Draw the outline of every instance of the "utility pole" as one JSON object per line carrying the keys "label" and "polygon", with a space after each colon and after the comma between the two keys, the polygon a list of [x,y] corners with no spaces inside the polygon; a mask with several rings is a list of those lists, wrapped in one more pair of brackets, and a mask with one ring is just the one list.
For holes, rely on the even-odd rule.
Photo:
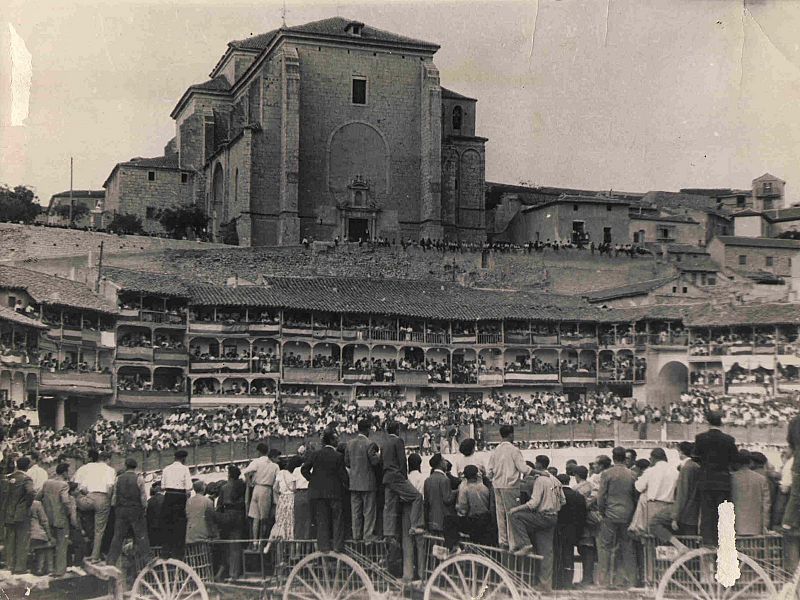
{"label": "utility pole", "polygon": [[69,216],[69,221],[68,225],[72,227],[73,221],[73,212],[74,208],[73,191],[73,157],[70,157],[70,192],[69,199],[70,197]]}
{"label": "utility pole", "polygon": [[100,246],[99,253],[99,257],[97,271],[97,276],[95,286],[95,291],[99,293],[100,289],[100,283],[102,270],[103,260],[104,241],[101,241]]}

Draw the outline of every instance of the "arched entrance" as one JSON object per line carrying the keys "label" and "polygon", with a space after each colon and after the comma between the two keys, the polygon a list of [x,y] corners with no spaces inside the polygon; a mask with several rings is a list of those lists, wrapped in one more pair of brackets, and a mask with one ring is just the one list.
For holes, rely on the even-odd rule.
{"label": "arched entrance", "polygon": [[687,391],[688,387],[688,369],[686,365],[677,361],[670,361],[663,366],[659,372],[655,386],[647,386],[654,388],[648,391],[648,403],[653,406],[667,406],[672,402],[679,402],[681,394]]}

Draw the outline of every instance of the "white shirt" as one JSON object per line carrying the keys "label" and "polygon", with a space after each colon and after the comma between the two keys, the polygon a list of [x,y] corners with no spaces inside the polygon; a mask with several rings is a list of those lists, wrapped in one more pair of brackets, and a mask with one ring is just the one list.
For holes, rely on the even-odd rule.
{"label": "white shirt", "polygon": [[636,488],[641,494],[646,492],[648,501],[673,502],[676,484],[679,476],[677,469],[665,461],[659,461],[654,465],[647,468],[642,475],[636,480],[635,485]]}
{"label": "white shirt", "polygon": [[278,465],[270,460],[267,456],[260,456],[252,461],[241,473],[245,476],[253,472],[252,484],[267,486],[273,486],[277,475],[279,471]]}
{"label": "white shirt", "polygon": [[302,475],[301,471],[301,467],[296,467],[292,473],[293,477],[295,481],[295,491],[302,490],[307,490],[309,483],[307,479]]}
{"label": "white shirt", "polygon": [[42,489],[44,482],[48,479],[48,475],[46,470],[39,466],[38,464],[34,464],[33,466],[28,469],[26,473],[33,481],[34,491],[38,493]]}
{"label": "white shirt", "polygon": [[791,487],[792,483],[793,473],[792,473],[794,458],[790,457],[784,464],[781,471],[781,479],[780,486]]}
{"label": "white shirt", "polygon": [[426,478],[419,470],[415,470],[408,473],[408,479],[415,488],[419,493],[424,495],[424,483]]}
{"label": "white shirt", "polygon": [[189,468],[180,462],[176,461],[162,469],[161,485],[162,489],[172,489],[190,491],[192,490],[192,480]]}
{"label": "white shirt", "polygon": [[109,493],[115,484],[116,476],[115,470],[107,464],[103,462],[91,462],[80,467],[75,474],[74,481],[81,487],[86,488],[88,493]]}

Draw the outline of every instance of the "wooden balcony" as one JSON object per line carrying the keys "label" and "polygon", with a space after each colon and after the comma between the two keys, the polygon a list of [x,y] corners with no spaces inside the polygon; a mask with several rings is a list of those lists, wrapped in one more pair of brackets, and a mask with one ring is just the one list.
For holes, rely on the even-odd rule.
{"label": "wooden balcony", "polygon": [[502,386],[504,382],[504,377],[502,373],[485,373],[483,374],[478,374],[477,381],[478,385],[493,386]]}
{"label": "wooden balcony", "polygon": [[593,384],[597,382],[597,373],[562,373],[561,380],[564,385],[571,384]]}
{"label": "wooden balcony", "polygon": [[523,384],[530,383],[556,383],[559,381],[559,377],[558,373],[535,373],[519,371],[515,372],[505,372],[505,383],[519,383]]}
{"label": "wooden balcony", "polygon": [[279,323],[249,323],[248,328],[249,332],[257,334],[264,333],[277,334],[280,332],[281,328]]}
{"label": "wooden balcony", "polygon": [[47,394],[64,393],[79,393],[91,395],[103,395],[112,393],[111,375],[107,373],[68,371],[53,371],[41,370],[39,391]]}
{"label": "wooden balcony", "polygon": [[298,336],[306,336],[311,337],[315,331],[311,325],[284,325],[281,332],[285,335]]}
{"label": "wooden balcony", "polygon": [[369,383],[373,381],[374,377],[373,372],[353,371],[349,371],[345,370],[342,374],[342,381],[345,383]]}
{"label": "wooden balcony", "polygon": [[207,360],[200,360],[192,358],[190,364],[190,372],[197,373],[205,373],[226,370],[238,372],[249,372],[250,368],[250,359],[229,359]]}
{"label": "wooden balcony", "polygon": [[415,386],[428,386],[428,375],[426,371],[403,370],[397,370],[395,373],[395,381],[398,385]]}
{"label": "wooden balcony", "polygon": [[478,333],[477,338],[477,343],[480,345],[496,345],[502,343],[502,333]]}
{"label": "wooden balcony", "polygon": [[275,395],[251,394],[192,394],[190,402],[191,406],[214,406],[237,405],[254,405],[272,403],[275,401]]}
{"label": "wooden balcony", "polygon": [[123,360],[144,361],[153,362],[153,347],[135,347],[117,346],[116,356],[117,360]]}
{"label": "wooden balcony", "polygon": [[397,330],[389,329],[371,329],[369,336],[371,340],[378,341],[398,341],[398,334]]}
{"label": "wooden balcony", "polygon": [[334,383],[339,381],[339,371],[338,367],[324,368],[306,368],[284,367],[284,381],[295,383],[307,383],[311,384],[328,383]]}
{"label": "wooden balcony", "polygon": [[578,336],[574,335],[561,335],[561,341],[564,346],[581,347],[596,347],[598,344],[598,338],[593,335],[582,335]]}
{"label": "wooden balcony", "polygon": [[342,329],[341,334],[341,339],[348,341],[364,341],[369,339],[369,331],[367,327],[360,328],[346,328]]}
{"label": "wooden balcony", "polygon": [[532,345],[549,346],[553,346],[558,345],[559,342],[558,335],[543,335],[533,334],[532,339]]}
{"label": "wooden balcony", "polygon": [[172,365],[177,366],[185,366],[188,361],[188,356],[185,351],[181,351],[169,349],[161,349],[155,348],[153,360],[158,366],[168,366]]}
{"label": "wooden balcony", "polygon": [[478,343],[478,336],[475,334],[452,334],[452,344],[468,344],[473,345]]}
{"label": "wooden balcony", "polygon": [[116,403],[128,406],[137,407],[170,407],[185,404],[189,401],[186,392],[172,392],[151,390],[133,391],[123,391],[121,390],[117,392]]}
{"label": "wooden balcony", "polygon": [[531,338],[530,334],[515,332],[508,332],[505,336],[505,341],[507,345],[522,345],[526,346],[531,344]]}

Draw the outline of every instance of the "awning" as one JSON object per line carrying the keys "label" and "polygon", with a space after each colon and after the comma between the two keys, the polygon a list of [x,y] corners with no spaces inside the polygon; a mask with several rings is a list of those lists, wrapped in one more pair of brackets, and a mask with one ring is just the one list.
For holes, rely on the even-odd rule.
{"label": "awning", "polygon": [[793,355],[778,355],[776,361],[777,363],[783,366],[793,366],[800,367],[800,357]]}
{"label": "awning", "polygon": [[733,366],[737,364],[742,368],[748,370],[753,370],[761,367],[770,370],[774,370],[775,366],[775,357],[771,355],[767,356],[752,355],[748,356],[721,356],[724,371],[730,371]]}

